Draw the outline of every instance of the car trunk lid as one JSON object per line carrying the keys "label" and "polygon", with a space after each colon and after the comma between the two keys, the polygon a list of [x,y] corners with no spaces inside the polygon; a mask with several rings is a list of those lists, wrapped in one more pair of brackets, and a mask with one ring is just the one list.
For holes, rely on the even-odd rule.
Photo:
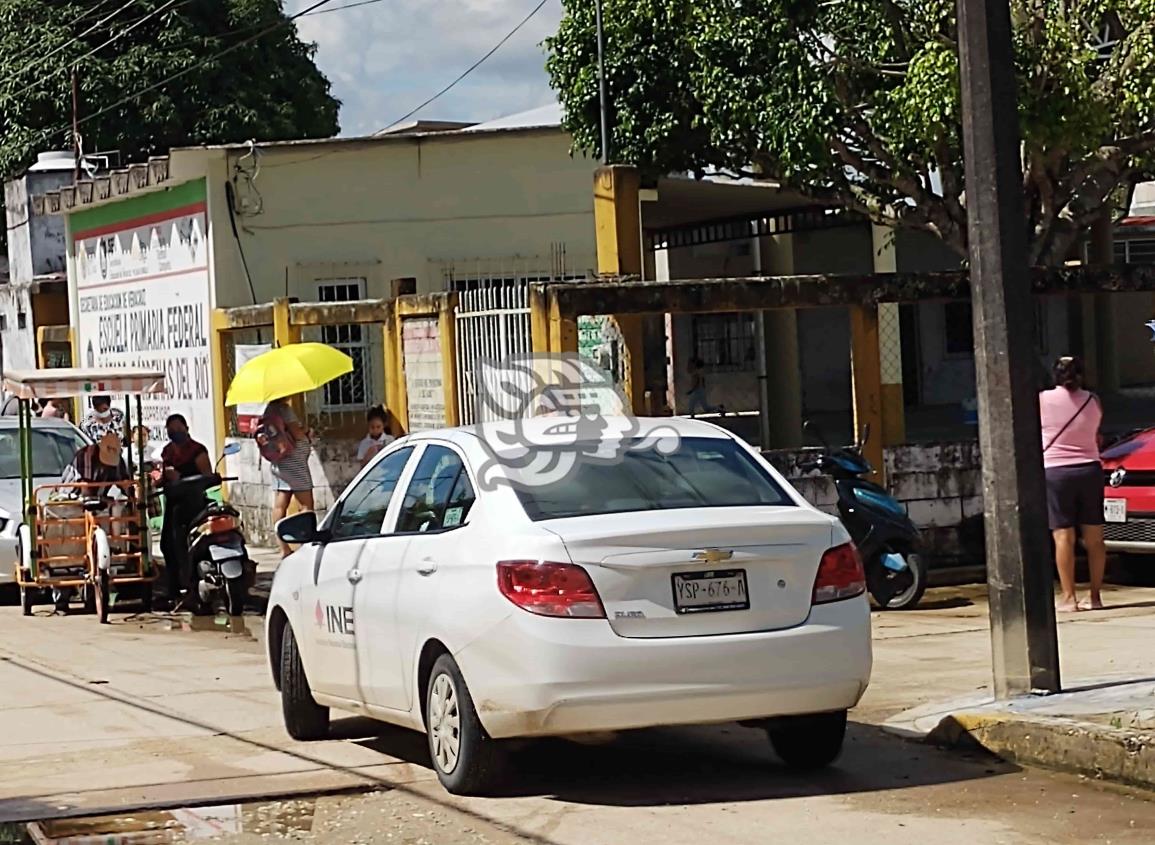
{"label": "car trunk lid", "polygon": [[820,558],[833,541],[830,517],[804,507],[756,507],[652,511],[550,520],[541,524],[561,538],[573,562],[586,568],[604,604],[609,623],[618,636],[634,638],[688,637],[765,631],[795,627],[809,617],[812,589]]}

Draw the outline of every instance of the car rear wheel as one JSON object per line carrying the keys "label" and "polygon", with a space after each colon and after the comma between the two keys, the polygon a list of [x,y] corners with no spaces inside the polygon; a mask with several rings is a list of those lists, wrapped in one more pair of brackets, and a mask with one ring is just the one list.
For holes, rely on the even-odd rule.
{"label": "car rear wheel", "polygon": [[802,770],[814,770],[826,767],[835,761],[841,753],[845,736],[847,721],[847,711],[796,717],[776,721],[767,728],[770,741],[775,751],[785,764],[791,768]]}
{"label": "car rear wheel", "polygon": [[313,741],[327,738],[329,731],[329,709],[315,702],[304,669],[299,650],[292,629],[286,625],[283,635],[281,651],[281,693],[284,724],[289,735],[297,741]]}
{"label": "car rear wheel", "polygon": [[479,795],[492,791],[499,781],[501,755],[495,741],[485,735],[470,694],[457,664],[450,655],[443,655],[434,664],[426,689],[426,724],[429,747],[435,771],[446,790],[455,795]]}

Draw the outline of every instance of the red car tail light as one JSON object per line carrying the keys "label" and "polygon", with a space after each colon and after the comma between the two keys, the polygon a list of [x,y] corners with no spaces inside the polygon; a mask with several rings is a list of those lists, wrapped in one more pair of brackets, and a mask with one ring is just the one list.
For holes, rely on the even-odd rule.
{"label": "red car tail light", "polygon": [[232,531],[237,529],[237,521],[235,517],[229,516],[216,516],[207,520],[204,524],[204,532],[214,534]]}
{"label": "red car tail light", "polygon": [[540,616],[580,618],[605,618],[605,612],[598,594],[587,572],[581,567],[573,564],[531,561],[504,561],[497,564],[499,590],[506,598],[522,609]]}
{"label": "red car tail light", "polygon": [[858,551],[852,542],[826,550],[821,560],[813,588],[812,604],[816,605],[853,598],[863,594],[866,589],[864,568]]}

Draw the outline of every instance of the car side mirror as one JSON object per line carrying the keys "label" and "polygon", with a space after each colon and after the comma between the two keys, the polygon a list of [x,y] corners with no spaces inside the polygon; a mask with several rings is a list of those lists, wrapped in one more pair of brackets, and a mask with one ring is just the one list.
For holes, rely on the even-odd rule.
{"label": "car side mirror", "polygon": [[284,542],[294,544],[307,544],[321,540],[321,534],[318,530],[316,513],[312,511],[304,511],[282,519],[276,525],[277,536]]}

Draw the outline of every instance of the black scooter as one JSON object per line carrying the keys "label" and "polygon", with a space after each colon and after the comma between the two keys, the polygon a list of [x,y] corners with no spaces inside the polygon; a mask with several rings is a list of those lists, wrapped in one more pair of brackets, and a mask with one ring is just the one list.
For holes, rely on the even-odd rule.
{"label": "black scooter", "polygon": [[865,428],[858,444],[833,450],[813,425],[807,422],[806,429],[816,434],[825,450],[813,460],[801,463],[799,468],[806,471],[816,470],[831,477],[837,489],[839,516],[861,554],[866,572],[868,590],[881,608],[889,610],[909,610],[917,606],[927,587],[927,566],[919,552],[919,532],[908,516],[903,505],[886,490],[862,477],[874,471],[861,454],[869,436],[869,426]]}
{"label": "black scooter", "polygon": [[237,480],[215,474],[197,475],[166,483],[161,492],[166,498],[166,508],[174,507],[184,514],[195,514],[187,523],[187,557],[181,583],[188,585],[190,609],[195,613],[209,613],[215,610],[220,598],[229,616],[241,616],[251,588],[255,580],[255,565],[248,556],[239,512],[227,503],[219,502],[208,496],[208,490],[219,487],[223,481]]}

